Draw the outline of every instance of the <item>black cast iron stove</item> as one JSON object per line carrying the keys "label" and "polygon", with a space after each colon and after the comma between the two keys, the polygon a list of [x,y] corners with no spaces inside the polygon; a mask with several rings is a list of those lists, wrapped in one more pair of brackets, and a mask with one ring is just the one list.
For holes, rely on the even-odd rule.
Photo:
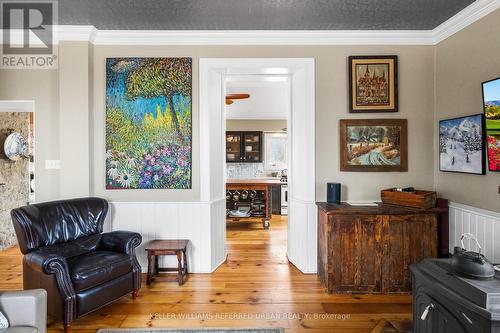
{"label": "black cast iron stove", "polygon": [[465,332],[472,333],[493,332],[500,333],[500,275],[498,271],[493,278],[486,280],[478,280],[465,278],[457,275],[451,267],[451,259],[426,259],[410,266],[413,286],[413,322],[415,333],[460,333]]}

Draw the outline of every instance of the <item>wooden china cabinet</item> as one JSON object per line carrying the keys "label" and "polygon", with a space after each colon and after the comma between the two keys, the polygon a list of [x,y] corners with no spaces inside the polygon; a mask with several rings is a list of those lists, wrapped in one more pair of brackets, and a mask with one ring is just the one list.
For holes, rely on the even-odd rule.
{"label": "wooden china cabinet", "polygon": [[262,132],[252,131],[228,131],[226,134],[226,162],[231,163],[255,163],[262,162]]}

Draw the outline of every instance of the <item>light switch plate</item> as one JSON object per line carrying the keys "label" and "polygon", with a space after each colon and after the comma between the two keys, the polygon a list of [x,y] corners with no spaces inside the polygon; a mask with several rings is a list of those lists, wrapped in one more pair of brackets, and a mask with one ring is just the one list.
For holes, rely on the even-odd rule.
{"label": "light switch plate", "polygon": [[60,160],[45,160],[45,169],[60,169],[61,167]]}

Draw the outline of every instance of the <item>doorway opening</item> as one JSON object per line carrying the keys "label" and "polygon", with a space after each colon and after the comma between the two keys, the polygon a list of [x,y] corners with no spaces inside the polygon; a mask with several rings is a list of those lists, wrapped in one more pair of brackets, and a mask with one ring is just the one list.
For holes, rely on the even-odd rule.
{"label": "doorway opening", "polygon": [[225,85],[226,78],[236,76],[260,76],[287,77],[290,90],[290,104],[287,125],[288,149],[288,214],[286,252],[288,260],[303,273],[315,273],[317,269],[317,212],[315,202],[315,100],[314,58],[235,58],[231,59],[209,58],[201,58],[200,63],[200,197],[210,208],[210,231],[211,265],[213,271],[226,260],[226,180],[227,176],[226,163],[226,93]]}
{"label": "doorway opening", "polygon": [[9,216],[3,213],[9,213],[12,209],[35,202],[35,150],[34,146],[35,142],[35,126],[34,101],[0,101],[0,213],[0,219],[2,238],[0,241],[0,250],[4,249],[16,244],[16,237]]}
{"label": "doorway opening", "polygon": [[266,249],[272,248],[274,255],[280,255],[283,261],[286,257],[286,241],[288,221],[288,132],[288,118],[290,114],[291,94],[289,75],[276,75],[263,74],[259,75],[224,75],[225,103],[225,148],[226,212],[227,242],[230,246],[228,256],[239,258],[237,251],[249,242],[253,243],[255,251],[266,253]]}

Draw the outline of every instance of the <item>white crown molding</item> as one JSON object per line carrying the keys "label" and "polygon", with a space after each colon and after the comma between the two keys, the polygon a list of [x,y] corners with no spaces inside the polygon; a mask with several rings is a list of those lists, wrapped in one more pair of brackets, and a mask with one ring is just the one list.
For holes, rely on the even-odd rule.
{"label": "white crown molding", "polygon": [[118,31],[98,31],[93,44],[119,45],[124,44],[155,45],[376,45],[388,45],[397,44],[420,45],[428,44],[431,36],[429,31],[226,31],[207,31],[151,31],[122,30]]}
{"label": "white crown molding", "polygon": [[93,43],[98,32],[98,31],[94,26],[90,25],[59,25],[54,28],[55,35],[54,39],[58,42],[63,41],[85,41]]}
{"label": "white crown molding", "polygon": [[470,5],[431,31],[433,31],[434,44],[437,44],[482,18],[487,15],[500,8],[500,0],[476,0]]}
{"label": "white crown molding", "polygon": [[92,26],[79,26],[61,25],[56,27],[56,42],[65,41],[87,41],[97,45],[435,45],[494,11],[500,8],[500,0],[477,0],[470,5],[434,29],[430,30],[385,30],[381,31],[363,30],[296,31],[234,30],[203,30],[167,31],[129,30],[99,30]]}

